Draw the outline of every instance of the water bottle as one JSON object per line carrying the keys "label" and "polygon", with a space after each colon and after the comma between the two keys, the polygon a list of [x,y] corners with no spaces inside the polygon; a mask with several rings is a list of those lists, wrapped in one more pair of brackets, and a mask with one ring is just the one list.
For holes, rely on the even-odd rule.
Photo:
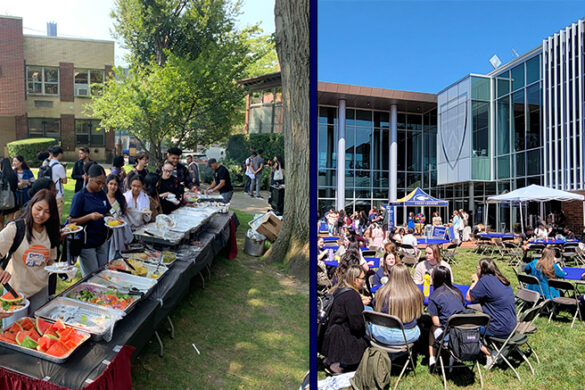
{"label": "water bottle", "polygon": [[424,297],[428,297],[430,292],[430,275],[431,274],[427,273],[424,275],[423,292]]}
{"label": "water bottle", "polygon": [[328,261],[334,261],[334,253],[333,249],[328,249]]}

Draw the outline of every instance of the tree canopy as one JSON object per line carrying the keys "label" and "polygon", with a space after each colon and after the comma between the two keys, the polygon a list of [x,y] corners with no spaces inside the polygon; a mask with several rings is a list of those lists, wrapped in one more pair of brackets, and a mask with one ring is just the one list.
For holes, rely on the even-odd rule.
{"label": "tree canopy", "polygon": [[175,145],[185,148],[194,148],[198,145],[220,141],[229,135],[235,123],[243,117],[237,113],[246,92],[235,81],[246,77],[255,63],[270,52],[266,45],[270,44],[269,38],[260,36],[261,30],[255,25],[239,30],[234,25],[240,9],[239,1],[233,4],[224,0],[117,0],[112,15],[115,21],[115,33],[124,43],[129,50],[130,69],[115,69],[116,78],[109,78],[106,82],[101,95],[93,97],[92,115],[101,119],[101,127],[108,129],[116,128],[127,130],[140,141],[155,163],[162,162],[162,145]]}

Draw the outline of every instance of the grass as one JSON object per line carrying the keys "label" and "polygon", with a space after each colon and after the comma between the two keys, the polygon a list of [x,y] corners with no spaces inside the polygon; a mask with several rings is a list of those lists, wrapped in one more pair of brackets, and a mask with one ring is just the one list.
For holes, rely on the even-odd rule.
{"label": "grass", "polygon": [[[175,338],[171,339],[167,332],[162,335],[165,348],[165,358],[158,357],[159,347],[152,339],[141,353],[132,369],[134,387],[138,389],[176,388],[181,389],[282,389],[298,387],[308,367],[309,355],[308,287],[299,286],[296,282],[255,258],[243,253],[245,229],[252,216],[236,211],[241,225],[237,233],[239,253],[235,260],[230,261],[224,258],[215,259],[212,269],[212,278],[203,289],[195,289],[180,303],[171,316],[175,326]],[[193,342],[202,354],[197,354],[193,347]],[[195,306],[188,305],[190,300]]]}
{"label": "grass", "polygon": [[[559,318],[548,323],[548,318],[540,317],[535,324],[538,329],[536,334],[529,336],[529,342],[539,356],[541,363],[537,365],[533,356],[529,358],[534,367],[536,375],[532,376],[527,364],[523,363],[516,367],[523,381],[519,382],[511,369],[497,367],[487,372],[482,367],[485,389],[572,389],[583,388],[583,381],[582,374],[585,370],[585,362],[583,352],[585,348],[585,322],[577,321],[571,330],[568,314],[562,314]],[[424,357],[422,352],[418,357],[417,362],[416,375],[410,373],[400,381],[400,389],[442,389],[442,378],[440,374],[436,375],[429,374],[426,362],[421,364]],[[459,249],[456,256],[457,263],[452,266],[455,282],[459,284],[470,284],[472,273],[476,272],[476,267],[481,256],[473,253],[471,249]],[[468,372],[460,370],[463,374],[448,380],[449,388],[468,389],[474,389],[479,388],[479,379],[476,373],[474,382]],[[498,265],[503,274],[509,279],[516,292],[518,283],[512,268],[499,261]],[[319,371],[319,379],[325,378],[324,371]],[[392,385],[394,385],[398,374],[392,376]]]}

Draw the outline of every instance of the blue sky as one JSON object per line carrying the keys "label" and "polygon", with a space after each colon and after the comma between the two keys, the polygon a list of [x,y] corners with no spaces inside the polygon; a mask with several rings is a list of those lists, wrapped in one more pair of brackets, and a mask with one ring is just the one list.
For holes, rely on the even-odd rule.
{"label": "blue sky", "polygon": [[469,73],[485,74],[493,70],[488,60],[496,53],[503,64],[515,58],[513,49],[520,55],[536,47],[547,37],[585,16],[585,1],[505,1],[501,0],[483,1],[434,1],[412,0],[408,1],[338,0],[318,0],[318,80],[322,81],[403,90],[436,93]]}
{"label": "blue sky", "polygon": [[[104,40],[113,40],[111,33],[113,27],[110,13],[114,5],[114,0],[0,0],[0,15],[19,16],[23,18],[23,33],[30,35],[46,35],[46,22],[52,21],[57,22],[57,28],[58,36],[64,37],[85,38]],[[274,32],[274,0],[243,0],[242,13],[239,19],[239,26],[241,27],[261,22],[261,27],[266,34]],[[125,52],[117,42],[115,52],[115,65],[124,65],[124,56]]]}

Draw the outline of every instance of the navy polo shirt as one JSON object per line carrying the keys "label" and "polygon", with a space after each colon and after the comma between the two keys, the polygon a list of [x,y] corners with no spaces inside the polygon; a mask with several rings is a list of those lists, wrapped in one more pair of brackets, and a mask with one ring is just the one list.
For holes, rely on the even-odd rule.
{"label": "navy polo shirt", "polygon": [[479,280],[475,286],[469,292],[472,298],[481,304],[482,311],[490,316],[490,323],[488,329],[489,332],[496,337],[506,338],[512,332],[516,324],[515,296],[512,287],[504,285],[495,275],[484,275]]}
{"label": "navy polo shirt", "polygon": [[[75,218],[82,217],[91,213],[96,212],[106,215],[111,208],[105,192],[101,191],[94,193],[89,192],[85,186],[82,190],[74,194],[69,215]],[[86,223],[86,243],[83,248],[97,248],[105,242],[107,237],[107,229],[103,218],[95,221],[91,220]]]}
{"label": "navy polo shirt", "polygon": [[[456,291],[451,290],[448,286],[444,285],[434,290],[430,296],[427,311],[431,316],[438,316],[441,324],[444,328],[447,322],[449,317],[462,311],[466,308],[465,307],[460,295]],[[453,287],[454,290],[457,288]]]}

